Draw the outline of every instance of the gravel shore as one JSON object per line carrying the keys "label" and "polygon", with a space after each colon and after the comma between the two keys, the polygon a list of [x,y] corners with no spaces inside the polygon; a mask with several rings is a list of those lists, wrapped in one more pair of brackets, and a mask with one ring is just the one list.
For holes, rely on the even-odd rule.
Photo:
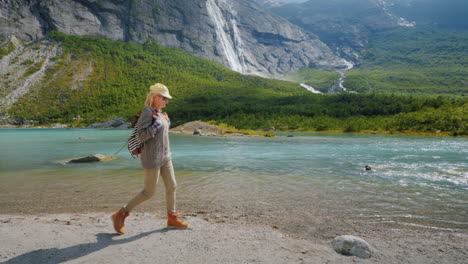
{"label": "gravel shore", "polygon": [[113,230],[109,213],[91,213],[89,214],[47,214],[34,216],[30,215],[0,215],[1,252],[0,259],[4,263],[161,263],[390,263],[463,263],[467,258],[468,236],[466,232],[421,229],[415,228],[405,229],[386,227],[367,228],[356,233],[368,241],[375,250],[374,255],[368,259],[363,259],[353,256],[346,256],[336,253],[331,246],[331,241],[322,237],[302,238],[263,223],[251,223],[226,217],[220,222],[220,216],[204,213],[187,214],[183,217],[191,224],[188,230],[166,229],[163,216],[146,213],[135,213],[126,220],[127,234],[117,235]]}

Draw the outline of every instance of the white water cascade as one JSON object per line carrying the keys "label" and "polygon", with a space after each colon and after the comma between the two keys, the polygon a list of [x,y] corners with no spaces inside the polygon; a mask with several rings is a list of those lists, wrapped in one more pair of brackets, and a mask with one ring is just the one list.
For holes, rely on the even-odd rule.
{"label": "white water cascade", "polygon": [[343,60],[344,64],[346,65],[346,69],[337,72],[341,75],[340,77],[331,88],[330,87],[329,93],[336,93],[342,91],[346,92],[355,93],[354,91],[349,91],[345,88],[343,84],[346,77],[346,76],[345,72],[351,70],[354,66],[354,64],[344,59]]}
{"label": "white water cascade", "polygon": [[301,83],[300,86],[307,89],[308,90],[313,93],[317,94],[321,94],[323,93],[319,91],[313,87],[303,83]]}
{"label": "white water cascade", "polygon": [[416,22],[411,22],[402,17],[399,17],[394,14],[389,10],[387,1],[383,0],[375,0],[377,4],[381,6],[385,14],[396,21],[398,21],[397,22],[399,26],[408,27],[412,27],[416,26]]}
{"label": "white water cascade", "polygon": [[207,8],[208,14],[215,26],[217,41],[219,41],[223,50],[225,56],[228,62],[230,69],[239,72],[244,73],[245,69],[245,61],[243,53],[243,43],[239,33],[237,22],[234,18],[231,18],[228,23],[223,14],[219,6],[221,4],[228,4],[223,0],[217,0],[218,4],[215,0],[207,0]]}

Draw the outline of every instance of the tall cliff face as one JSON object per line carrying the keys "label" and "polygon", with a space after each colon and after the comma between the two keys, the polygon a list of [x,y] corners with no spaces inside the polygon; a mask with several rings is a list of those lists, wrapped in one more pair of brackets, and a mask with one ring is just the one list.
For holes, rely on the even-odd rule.
{"label": "tall cliff face", "polygon": [[415,24],[395,14],[391,8],[394,2],[387,0],[312,0],[301,3],[285,4],[278,6],[271,6],[272,11],[304,29],[310,33],[315,34],[339,55],[350,60],[358,61],[363,48],[367,42],[368,37],[373,33],[403,26],[412,26]]}
{"label": "tall cliff face", "polygon": [[310,65],[320,68],[331,69],[345,67],[345,61],[334,55],[330,49],[316,37],[283,19],[261,9],[249,0],[195,0],[191,1],[181,0],[168,1],[164,0],[0,0],[0,35],[5,38],[12,35],[27,41],[40,39],[53,29],[68,34],[98,36],[113,40],[126,41],[137,43],[144,43],[149,40],[154,40],[165,46],[180,48],[193,55],[207,58],[239,72],[267,76],[275,76],[288,73]]}

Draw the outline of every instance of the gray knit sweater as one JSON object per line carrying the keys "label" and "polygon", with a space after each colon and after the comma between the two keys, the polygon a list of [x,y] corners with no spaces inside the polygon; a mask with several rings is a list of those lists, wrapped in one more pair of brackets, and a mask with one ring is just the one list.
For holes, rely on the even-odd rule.
{"label": "gray knit sweater", "polygon": [[169,133],[170,121],[165,119],[161,112],[160,115],[160,121],[161,125],[156,129],[153,128],[153,111],[149,108],[145,108],[142,112],[137,123],[137,129],[139,138],[142,143],[141,162],[143,168],[148,169],[159,168],[172,158],[171,157],[169,138]]}

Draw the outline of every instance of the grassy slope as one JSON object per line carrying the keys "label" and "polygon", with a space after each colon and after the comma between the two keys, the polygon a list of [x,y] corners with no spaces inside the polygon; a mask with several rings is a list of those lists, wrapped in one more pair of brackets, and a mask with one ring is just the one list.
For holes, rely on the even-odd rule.
{"label": "grassy slope", "polygon": [[[82,124],[105,120],[117,116],[123,116],[128,118],[141,108],[148,87],[155,82],[165,83],[170,88],[174,98],[166,109],[170,114],[174,125],[195,120],[213,120],[243,129],[267,129],[273,126],[286,129],[359,131],[364,130],[411,131],[443,131],[458,135],[468,134],[466,126],[467,115],[465,110],[467,99],[450,99],[439,97],[418,97],[374,94],[366,95],[347,94],[335,95],[314,95],[294,83],[243,75],[229,70],[205,59],[190,56],[177,49],[166,48],[154,43],[143,45],[110,41],[98,38],[69,36],[54,32],[50,37],[63,43],[64,55],[53,59],[59,61],[55,68],[49,69],[42,85],[31,91],[23,97],[9,110],[9,114],[16,117],[36,120],[40,123],[54,122],[73,123],[75,116],[80,115]],[[93,71],[81,88],[72,89],[73,74],[89,63],[93,63]]]}
{"label": "grassy slope", "polygon": [[[74,116],[80,115],[87,123],[104,120],[112,116],[121,116],[130,117],[138,109],[142,108],[148,87],[155,82],[161,82],[167,85],[175,98],[168,107],[168,111],[175,110],[173,115],[179,115],[179,119],[185,121],[202,117],[215,119],[226,114],[226,112],[241,108],[243,104],[255,103],[255,98],[266,100],[287,96],[304,94],[308,92],[297,84],[251,76],[246,76],[229,70],[217,64],[202,58],[192,57],[177,49],[166,48],[154,43],[143,45],[110,41],[98,38],[69,36],[54,32],[50,37],[62,42],[65,53],[63,57],[53,58],[59,61],[58,66],[49,70],[42,86],[32,91],[15,104],[9,114],[30,119],[46,120],[60,119],[64,122],[70,122]],[[81,89],[71,89],[73,71],[80,70],[76,63],[93,61],[93,73]]]}
{"label": "grassy slope", "polygon": [[344,84],[347,88],[361,93],[366,92],[385,92],[408,93],[465,95],[468,91],[468,31],[449,31],[441,29],[411,28],[401,28],[394,30],[375,34],[370,40],[366,51],[363,55],[361,64],[352,71],[347,73],[347,78]]}

